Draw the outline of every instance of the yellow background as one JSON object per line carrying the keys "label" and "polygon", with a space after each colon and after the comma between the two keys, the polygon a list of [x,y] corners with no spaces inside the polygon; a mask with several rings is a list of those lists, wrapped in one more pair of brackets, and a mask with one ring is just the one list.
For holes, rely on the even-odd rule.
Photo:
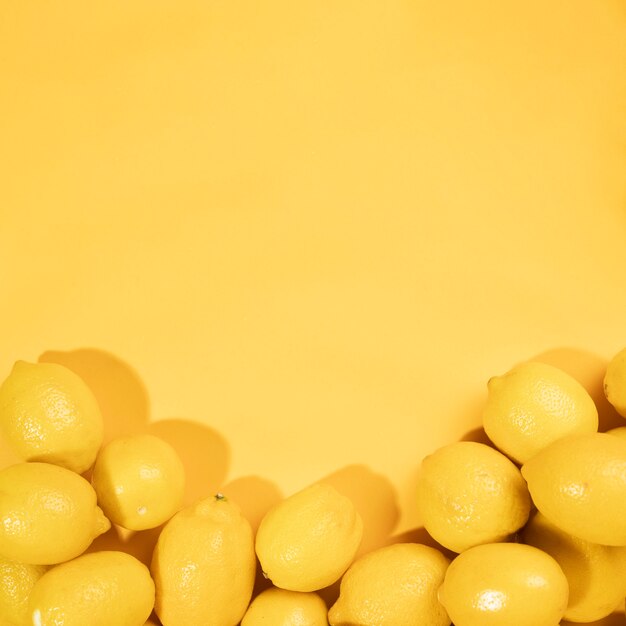
{"label": "yellow background", "polygon": [[369,547],[421,525],[411,494],[420,459],[438,446],[477,434],[487,378],[537,354],[576,373],[594,394],[608,423],[615,420],[601,400],[601,376],[607,359],[626,344],[626,107],[626,6],[619,0],[440,1],[404,0],[251,0],[56,2],[3,0],[0,9],[0,378],[16,359],[58,361],[74,367],[95,389],[113,433],[149,428],[176,442],[194,473],[193,495],[220,488],[237,496],[253,518],[271,502],[325,476],[356,498],[370,524]]}

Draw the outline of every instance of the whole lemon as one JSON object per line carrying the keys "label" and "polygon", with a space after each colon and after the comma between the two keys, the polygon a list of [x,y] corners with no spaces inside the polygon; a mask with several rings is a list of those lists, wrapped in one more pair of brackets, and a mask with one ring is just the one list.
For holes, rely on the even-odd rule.
{"label": "whole lemon", "polygon": [[564,614],[564,619],[576,622],[593,622],[609,615],[623,603],[626,592],[626,547],[606,546],[591,543],[568,534],[547,520],[542,514],[537,512],[525,527],[522,533],[523,542],[534,546],[549,554],[558,562],[568,581],[569,591],[568,606]]}
{"label": "whole lemon", "polygon": [[625,348],[612,357],[607,367],[604,379],[604,392],[607,399],[621,416],[626,417],[626,348]]}
{"label": "whole lemon", "polygon": [[515,367],[502,376],[493,377],[488,382],[488,396],[483,415],[483,425],[486,433],[498,448],[514,460],[521,464],[553,441],[570,434],[594,432],[598,430],[598,413],[592,398],[582,385],[574,378],[559,368],[539,362],[526,362]]}
{"label": "whole lemon", "polygon": [[182,504],[185,484],[185,476],[183,464],[177,453],[167,442],[153,435],[141,434],[114,439],[101,450],[94,465],[92,476],[92,484],[98,496],[98,502],[107,517],[114,523],[131,530],[142,530],[156,527],[166,521],[179,510]]}
{"label": "whole lemon", "polygon": [[94,538],[110,528],[110,523],[96,503],[96,494],[89,482],[76,473],[59,466],[43,463],[20,463],[0,470],[0,555],[12,560],[33,564],[54,564],[69,560],[79,555],[90,545]]}
{"label": "whole lemon", "polygon": [[412,543],[399,543],[378,549],[359,558],[350,567],[342,578],[339,598],[329,611],[329,621],[332,626],[350,626],[356,624],[363,626],[413,626],[417,624],[424,626],[449,626],[451,622],[436,593],[443,582],[449,561],[440,551],[424,545]]}
{"label": "whole lemon", "polygon": [[447,570],[440,592],[440,599],[455,626],[556,626],[562,617],[568,603],[568,585],[566,577],[556,561],[546,553],[532,546],[513,543],[497,543],[477,546],[469,549],[456,557]]}
{"label": "whole lemon", "polygon": [[256,561],[255,557],[253,531],[237,505],[219,493],[183,509],[173,516],[166,524],[160,534],[153,555],[151,570],[156,586],[156,613],[164,626],[236,626],[242,618],[249,604],[254,584]]}
{"label": "whole lemon", "polygon": [[314,592],[298,592],[272,587],[260,593],[252,602],[248,608],[241,623],[242,626],[328,626],[327,613],[327,606],[320,596]]}
{"label": "whole lemon", "polygon": [[36,626],[143,626],[152,612],[154,601],[154,585],[147,567],[130,554],[117,551],[104,551],[83,555],[53,568],[41,577],[33,587],[29,600],[29,611]]}
{"label": "whole lemon", "polygon": [[506,540],[527,522],[530,510],[530,497],[525,483],[518,468],[503,454],[482,443],[462,441],[443,446],[423,459],[417,483],[417,502],[423,525],[432,537],[443,546],[455,552],[460,552],[476,545]]}
{"label": "whole lemon", "polygon": [[56,464],[82,474],[92,466],[103,439],[103,421],[99,406],[92,392],[82,379],[66,367],[51,363],[28,363],[24,361],[17,361],[8,377],[0,387],[0,428],[5,439],[18,456],[27,461],[38,461]]}
{"label": "whole lemon", "polygon": [[319,590],[333,583],[341,577],[354,558],[362,539],[363,523],[352,501],[327,484],[318,483],[305,488],[273,506],[264,516],[257,531],[256,542],[256,552],[266,577],[272,581],[275,586],[290,590],[303,592]]}
{"label": "whole lemon", "polygon": [[0,624],[8,626],[33,626],[28,609],[28,599],[34,585],[47,570],[47,566],[20,563],[0,557]]}
{"label": "whole lemon", "polygon": [[534,503],[547,519],[567,533],[594,543],[617,546],[626,546],[626,439],[606,433],[593,433],[566,437],[551,444],[528,461],[522,468],[522,473],[527,482]]}

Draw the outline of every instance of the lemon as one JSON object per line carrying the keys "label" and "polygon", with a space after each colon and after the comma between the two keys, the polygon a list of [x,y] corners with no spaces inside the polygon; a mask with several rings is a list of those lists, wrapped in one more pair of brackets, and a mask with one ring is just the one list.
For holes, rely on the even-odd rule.
{"label": "lemon", "polygon": [[612,357],[607,367],[604,379],[604,392],[606,397],[611,404],[621,416],[626,417],[626,348],[625,348]]}
{"label": "lemon", "polygon": [[5,626],[32,626],[28,608],[28,598],[35,583],[47,570],[46,566],[27,564],[9,560],[0,556],[0,625]]}
{"label": "lemon", "polygon": [[417,483],[417,502],[423,525],[432,537],[443,546],[455,552],[460,552],[476,545],[506,540],[527,522],[530,509],[530,497],[525,483],[518,468],[503,454],[482,443],[462,441],[443,446],[423,459]]}
{"label": "lemon", "polygon": [[252,601],[241,622],[241,626],[328,626],[327,613],[327,606],[320,596],[314,592],[298,592],[272,587],[262,592]]}
{"label": "lemon", "polygon": [[626,426],[620,426],[622,427],[617,427],[606,431],[607,433],[621,438],[626,439]]}
{"label": "lemon", "polygon": [[34,564],[56,564],[76,557],[90,545],[94,538],[110,528],[110,523],[96,504],[96,494],[89,482],[76,473],[59,466],[43,463],[19,463],[0,470],[0,555],[12,560]]}
{"label": "lemon", "polygon": [[488,396],[483,415],[483,425],[487,435],[499,449],[521,465],[550,443],[569,434],[595,432],[598,428],[598,413],[592,397],[577,380],[559,368],[539,362],[526,362],[515,367],[504,375],[491,378],[488,382]]}
{"label": "lemon", "polygon": [[329,611],[329,621],[332,626],[413,626],[417,624],[424,626],[449,626],[450,620],[444,608],[438,600],[437,592],[443,582],[449,561],[441,552],[431,547],[414,543],[399,543],[378,549],[359,558],[350,567],[342,578],[339,598]]}
{"label": "lemon", "polygon": [[233,626],[238,625],[248,606],[253,588],[256,564],[253,533],[249,521],[243,517],[239,508],[235,503],[218,494],[181,510],[168,521],[161,532],[154,551],[151,568],[156,587],[156,613],[164,626]]}
{"label": "lemon", "polygon": [[554,524],[566,532],[589,542],[618,546],[626,546],[626,440],[608,433],[592,433],[566,437],[551,444],[527,462],[522,468],[522,473],[527,482],[533,501],[538,509]]}
{"label": "lemon", "polygon": [[147,567],[134,557],[124,552],[114,551],[103,551],[83,555],[53,568],[43,575],[33,587],[29,600],[29,610],[34,626],[142,626],[151,614],[154,603],[154,585]]}
{"label": "lemon", "polygon": [[78,473],[83,473],[92,466],[103,439],[103,421],[99,406],[92,392],[82,379],[66,367],[51,363],[28,363],[24,361],[17,361],[8,377],[0,387],[0,427],[7,442],[21,459],[28,461],[41,461],[59,465]]}
{"label": "lemon", "polygon": [[98,496],[98,503],[108,518],[114,523],[131,530],[142,530],[156,527],[169,519],[181,507],[184,493],[185,477],[183,464],[177,453],[167,442],[153,435],[141,434],[114,439],[101,450],[94,465],[92,476],[92,484]]}
{"label": "lemon", "polygon": [[567,578],[569,587],[569,602],[563,618],[575,622],[591,622],[609,615],[622,603],[626,594],[626,548],[596,544],[571,536],[548,521],[541,513],[536,513],[524,529],[522,535],[523,542],[534,546],[551,555],[559,564]]}
{"label": "lemon", "polygon": [[558,564],[551,556],[532,546],[513,543],[496,543],[473,547],[457,556],[448,567],[439,596],[455,626],[556,626],[562,617],[568,603],[568,585],[566,577]]}
{"label": "lemon", "polygon": [[261,520],[256,537],[256,552],[265,575],[278,587],[290,590],[305,592],[319,590],[335,582],[346,570],[354,558],[362,539],[363,523],[352,501],[327,484],[320,483],[307,487],[273,506]]}

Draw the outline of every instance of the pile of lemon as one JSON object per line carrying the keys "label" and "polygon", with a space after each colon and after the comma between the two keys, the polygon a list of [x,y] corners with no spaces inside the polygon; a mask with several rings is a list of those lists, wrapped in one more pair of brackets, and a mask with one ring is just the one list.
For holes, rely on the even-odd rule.
{"label": "pile of lemon", "polygon": [[[18,362],[0,388],[0,426],[2,435],[23,461],[0,471],[0,626],[232,626],[450,626],[557,626],[562,619],[583,623],[597,621],[622,607],[626,593],[626,427],[599,434],[597,406],[583,386],[563,370],[538,362],[526,362],[489,381],[483,424],[492,445],[464,440],[443,447],[423,459],[416,494],[423,525],[440,548],[414,543],[395,543],[357,557],[364,525],[352,501],[327,484],[311,485],[269,509],[255,534],[236,504],[218,493],[183,508],[184,468],[170,444],[149,434],[120,437],[103,446],[103,422],[97,402],[84,381],[63,365]],[[162,526],[149,568],[127,552],[87,550],[95,538],[113,524],[135,532]],[[608,365],[604,382],[605,397],[626,418],[626,353],[623,349]],[[329,608],[317,592],[340,580],[339,599]],[[273,585],[253,597],[257,564]]]}

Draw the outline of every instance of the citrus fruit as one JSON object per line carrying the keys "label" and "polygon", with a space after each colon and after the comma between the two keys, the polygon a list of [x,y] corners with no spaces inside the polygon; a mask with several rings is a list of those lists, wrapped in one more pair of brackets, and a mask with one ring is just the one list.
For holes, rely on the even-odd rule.
{"label": "citrus fruit", "polygon": [[618,546],[626,545],[626,440],[608,433],[593,433],[566,437],[553,443],[533,457],[522,468],[522,473],[527,482],[534,503],[547,519],[567,533],[594,543]]}
{"label": "citrus fruit", "polygon": [[541,362],[526,362],[515,367],[505,374],[491,378],[488,382],[488,396],[483,415],[483,424],[486,434],[497,447],[516,462],[522,464],[548,444],[568,434],[595,432],[598,428],[598,413],[592,398],[582,385],[574,378],[559,368]]}
{"label": "citrus fruit", "polygon": [[448,567],[439,596],[455,626],[556,626],[562,617],[568,602],[568,585],[566,577],[556,561],[546,553],[532,546],[514,543],[497,543],[477,546],[469,549],[456,557]]}
{"label": "citrus fruit", "polygon": [[626,417],[626,348],[625,348],[612,357],[607,367],[604,379],[604,392],[607,399],[621,416]]}
{"label": "citrus fruit", "polygon": [[236,504],[219,494],[180,510],[167,522],[160,534],[153,555],[151,570],[156,586],[156,613],[164,626],[235,626],[240,622],[248,606],[253,588],[256,563],[252,528]]}
{"label": "citrus fruit", "polygon": [[354,558],[362,538],[363,523],[352,501],[327,484],[318,483],[305,488],[273,506],[261,520],[256,537],[256,552],[266,577],[272,581],[275,586],[290,590],[306,592],[318,590],[331,584],[340,578]]}
{"label": "citrus fruit", "polygon": [[141,434],[114,439],[101,450],[93,467],[92,484],[98,496],[98,503],[108,518],[114,523],[131,530],[142,530],[156,527],[169,519],[181,507],[184,493],[185,479],[184,467],[177,453],[167,442],[153,435]]}
{"label": "citrus fruit", "polygon": [[82,379],[66,367],[51,363],[40,363],[34,364],[23,361],[17,361],[8,377],[0,387],[0,428],[8,444],[19,457],[27,461],[38,461],[57,464],[80,474],[90,468],[94,461],[103,439],[103,422],[101,413],[94,395]]}
{"label": "citrus fruit", "polygon": [[626,426],[623,426],[614,428],[611,429],[606,431],[607,433],[621,438],[626,439]]}
{"label": "citrus fruit", "polygon": [[530,509],[530,499],[527,488],[518,468],[503,454],[482,443],[462,441],[443,446],[423,459],[417,483],[417,502],[423,525],[431,536],[443,546],[455,552],[460,552],[476,545],[506,540],[527,521]]}
{"label": "citrus fruit", "polygon": [[114,551],[103,551],[84,555],[50,569],[34,585],[29,600],[29,610],[34,626],[112,626],[143,626],[152,612],[154,601],[154,585],[147,567],[134,557],[124,552]]}
{"label": "citrus fruit", "polygon": [[272,587],[260,593],[252,602],[248,608],[241,623],[242,626],[328,626],[327,613],[327,606],[320,596],[314,592],[298,592]]}
{"label": "citrus fruit", "polygon": [[19,463],[0,470],[0,555],[9,559],[34,564],[56,564],[76,557],[90,545],[94,538],[110,528],[110,523],[97,505],[95,492],[87,480],[75,473],[60,466],[43,463]]}
{"label": "citrus fruit", "polygon": [[0,624],[8,626],[33,626],[28,609],[28,598],[35,583],[47,571],[47,566],[27,564],[9,560],[0,556]]}
{"label": "citrus fruit", "polygon": [[437,592],[443,582],[449,561],[442,553],[434,548],[414,543],[400,543],[375,550],[359,558],[351,565],[342,578],[339,598],[329,611],[329,621],[332,626],[349,626],[355,624],[363,626],[411,626],[418,624],[425,626],[449,626],[450,620],[444,608],[438,600]]}
{"label": "citrus fruit", "polygon": [[522,535],[524,543],[534,546],[549,554],[558,562],[568,581],[569,589],[569,602],[563,618],[575,622],[593,622],[609,615],[622,603],[626,594],[626,547],[605,546],[574,537],[558,528],[538,512],[533,517],[524,528]]}

